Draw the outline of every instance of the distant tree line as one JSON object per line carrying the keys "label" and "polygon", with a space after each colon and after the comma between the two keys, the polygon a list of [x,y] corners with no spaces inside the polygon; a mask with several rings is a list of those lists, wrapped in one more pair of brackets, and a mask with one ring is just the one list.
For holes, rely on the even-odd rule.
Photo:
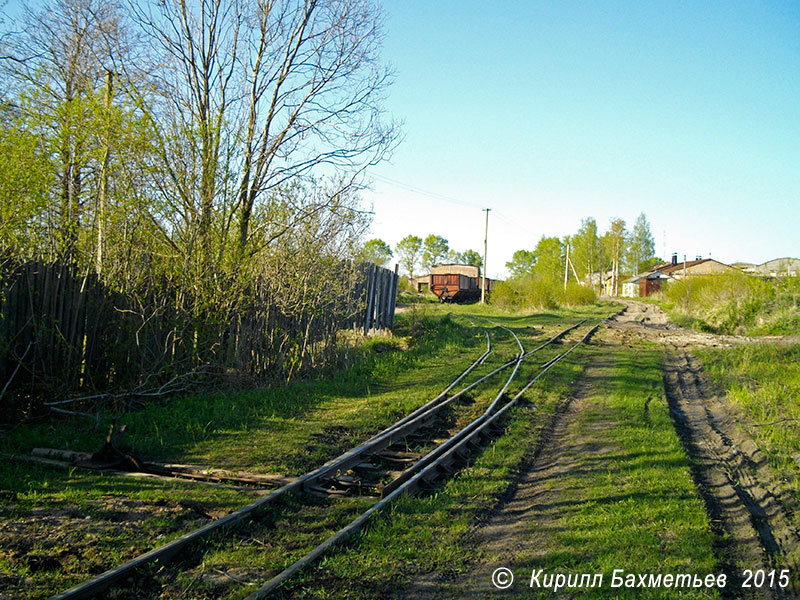
{"label": "distant tree line", "polygon": [[509,280],[497,288],[493,300],[510,305],[553,305],[563,302],[583,301],[593,297],[607,278],[611,276],[611,292],[616,295],[620,293],[622,280],[626,277],[640,273],[659,261],[655,256],[655,243],[645,213],[640,213],[629,231],[624,220],[619,218],[612,219],[606,231],[600,235],[596,220],[592,217],[583,219],[577,233],[561,238],[543,236],[532,250],[523,249],[516,251],[506,266],[510,274]]}
{"label": "distant tree line", "polygon": [[398,242],[394,250],[384,241],[380,239],[371,239],[364,244],[360,255],[363,259],[383,266],[395,257],[401,269],[409,278],[413,278],[420,268],[423,272],[430,272],[433,265],[446,263],[471,265],[482,268],[482,256],[477,252],[470,249],[460,252],[450,248],[448,240],[439,235],[431,234],[424,238],[413,235],[408,235]]}

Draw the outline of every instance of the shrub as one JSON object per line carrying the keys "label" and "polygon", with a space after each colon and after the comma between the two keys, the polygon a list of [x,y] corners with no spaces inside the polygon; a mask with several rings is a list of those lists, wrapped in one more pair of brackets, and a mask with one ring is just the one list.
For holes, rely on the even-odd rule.
{"label": "shrub", "polygon": [[797,332],[800,328],[800,311],[798,307],[800,296],[800,280],[794,278],[764,279],[739,272],[733,272],[712,276],[699,277],[670,283],[666,288],[662,297],[663,303],[684,321],[689,321],[694,329],[729,334],[776,334]]}
{"label": "shrub", "polygon": [[596,295],[593,289],[571,281],[567,287],[566,294],[562,283],[547,278],[530,275],[526,275],[497,283],[492,293],[491,300],[493,304],[499,307],[508,309],[531,308],[555,309],[564,304],[570,305],[590,304],[596,302]]}

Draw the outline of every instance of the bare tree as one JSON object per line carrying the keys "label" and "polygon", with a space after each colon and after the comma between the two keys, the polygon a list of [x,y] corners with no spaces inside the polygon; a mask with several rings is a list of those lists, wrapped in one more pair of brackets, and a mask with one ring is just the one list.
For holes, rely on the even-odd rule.
{"label": "bare tree", "polygon": [[355,171],[381,160],[397,139],[397,128],[381,121],[383,93],[390,81],[390,73],[376,62],[382,38],[380,12],[372,2],[363,0],[308,0],[304,2],[280,1],[258,2],[255,8],[259,29],[251,44],[250,60],[247,76],[248,106],[239,194],[239,247],[244,251],[251,236],[252,214],[262,192],[323,163]]}
{"label": "bare tree", "polygon": [[[344,173],[342,190],[359,186],[357,176],[364,167],[381,160],[397,140],[397,127],[382,120],[382,96],[391,79],[388,71],[378,64],[378,51],[382,40],[380,11],[368,0],[209,0],[194,4],[176,0],[166,0],[155,7],[134,5],[136,20],[160,52],[161,67],[151,76],[161,91],[161,105],[153,108],[153,120],[164,149],[162,161],[166,177],[165,192],[177,191],[180,223],[187,228],[191,245],[195,232],[206,264],[213,262],[211,242],[213,232],[223,247],[218,248],[218,260],[231,237],[235,237],[238,256],[259,251],[299,219],[312,217],[314,210],[286,215],[285,206],[273,213],[280,187],[314,169],[329,167],[328,172]],[[330,210],[335,203],[322,198],[317,210]],[[229,236],[232,226],[238,230],[236,236]]]}
{"label": "bare tree", "polygon": [[223,237],[225,232],[213,232],[214,211],[219,192],[220,178],[225,173],[226,161],[220,155],[224,150],[229,121],[236,116],[231,114],[241,96],[232,89],[241,64],[239,53],[240,33],[244,18],[240,2],[205,1],[196,3],[169,0],[155,4],[130,3],[135,21],[152,49],[153,55],[143,71],[138,65],[121,65],[130,81],[145,79],[157,94],[147,98],[140,86],[130,86],[127,90],[146,111],[155,137],[160,160],[153,170],[155,192],[166,200],[166,207],[159,210],[155,220],[164,220],[165,237],[178,242],[186,258],[194,256],[197,244],[201,264],[205,267],[211,264],[213,239]]}

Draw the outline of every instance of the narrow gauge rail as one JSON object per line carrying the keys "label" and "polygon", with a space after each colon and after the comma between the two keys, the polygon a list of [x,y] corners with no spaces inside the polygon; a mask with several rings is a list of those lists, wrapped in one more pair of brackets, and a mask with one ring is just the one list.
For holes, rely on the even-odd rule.
{"label": "narrow gauge rail", "polygon": [[[186,546],[207,536],[213,532],[233,526],[254,515],[285,494],[318,488],[318,482],[334,479],[336,475],[364,461],[367,456],[376,454],[420,428],[430,425],[442,410],[490,378],[511,366],[515,367],[512,375],[480,420],[485,420],[488,414],[501,399],[522,360],[553,343],[582,324],[584,320],[560,332],[531,351],[525,352],[519,340],[520,353],[513,358],[452,396],[446,396],[470,372],[485,361],[491,352],[491,343],[487,331],[487,350],[451,383],[446,390],[426,404],[358,446],[314,470],[279,488],[258,500],[204,526],[122,564],[51,598],[51,600],[71,600],[91,597],[101,592],[139,568],[158,561],[162,564],[169,562]],[[420,484],[420,476],[429,472],[428,468],[390,492],[384,492],[385,497],[361,516],[367,518],[402,491],[411,491]],[[346,535],[359,528],[360,524],[349,530]]]}
{"label": "narrow gauge rail", "polygon": [[[591,328],[584,336],[567,350],[557,355],[539,367],[539,373],[533,378],[510,400],[492,414],[495,407],[503,397],[505,390],[516,372],[516,368],[495,400],[484,413],[440,446],[430,452],[401,476],[402,483],[393,486],[393,491],[367,510],[345,527],[248,596],[245,600],[259,600],[264,598],[302,569],[317,560],[328,550],[362,528],[373,515],[381,510],[402,493],[413,493],[429,481],[437,478],[441,469],[447,469],[459,459],[463,460],[470,446],[478,444],[481,438],[491,437],[491,429],[497,425],[500,418],[508,412],[521,399],[525,392],[549,370],[592,336],[599,327],[599,323]],[[527,354],[523,351],[518,355],[517,368]],[[536,349],[540,349],[566,333],[562,333]]]}
{"label": "narrow gauge rail", "polygon": [[[171,560],[185,547],[206,537],[213,532],[234,526],[264,509],[283,495],[306,489],[340,464],[336,461],[344,460],[352,454],[354,449],[330,461],[321,467],[302,476],[282,486],[260,499],[216,520],[116,567],[108,570],[51,598],[50,600],[74,600],[92,597],[106,589],[135,570],[158,561],[165,565]],[[486,351],[471,364],[434,399],[363,443],[359,448],[364,447],[371,441],[383,438],[386,434],[410,421],[415,417],[441,402],[451,390],[473,370],[485,362],[492,352],[491,339],[486,330]]]}
{"label": "narrow gauge rail", "polygon": [[[6,457],[17,460],[42,462],[67,468],[77,467],[106,474],[123,474],[140,473],[162,477],[191,480],[200,483],[204,482],[263,487],[270,484],[267,477],[246,477],[229,476],[199,471],[201,469],[174,468],[170,465],[143,462],[141,471],[125,472],[90,464],[91,453],[80,453],[44,448],[38,454],[38,458],[0,453],[0,457]],[[427,403],[366,441],[365,444],[408,422],[421,413],[441,402],[454,387],[479,365],[483,364],[492,352],[491,343],[488,331],[485,331],[486,339],[486,351],[470,365],[437,396]],[[287,484],[296,478],[269,477],[274,481]],[[53,460],[59,457],[66,460]],[[277,492],[284,493],[281,488]]]}

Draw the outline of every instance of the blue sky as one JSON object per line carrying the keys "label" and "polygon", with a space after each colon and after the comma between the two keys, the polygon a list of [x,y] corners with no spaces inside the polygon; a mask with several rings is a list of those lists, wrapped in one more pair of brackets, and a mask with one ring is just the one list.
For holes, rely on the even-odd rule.
{"label": "blue sky", "polygon": [[407,2],[397,0],[383,3],[387,19],[383,57],[396,68],[396,80],[390,91],[388,110],[404,122],[405,139],[390,161],[373,168],[374,186],[363,194],[375,213],[371,234],[393,245],[407,234],[442,234],[456,250],[483,248],[484,207],[490,207],[488,275],[501,276],[515,249],[532,249],[541,236],[574,234],[584,217],[594,216],[603,231],[614,216],[632,223],[640,211],[647,213],[659,253],[711,256],[720,260],[762,262],[775,257],[800,255],[797,231],[800,224],[800,4],[784,2],[477,2],[467,1]]}

